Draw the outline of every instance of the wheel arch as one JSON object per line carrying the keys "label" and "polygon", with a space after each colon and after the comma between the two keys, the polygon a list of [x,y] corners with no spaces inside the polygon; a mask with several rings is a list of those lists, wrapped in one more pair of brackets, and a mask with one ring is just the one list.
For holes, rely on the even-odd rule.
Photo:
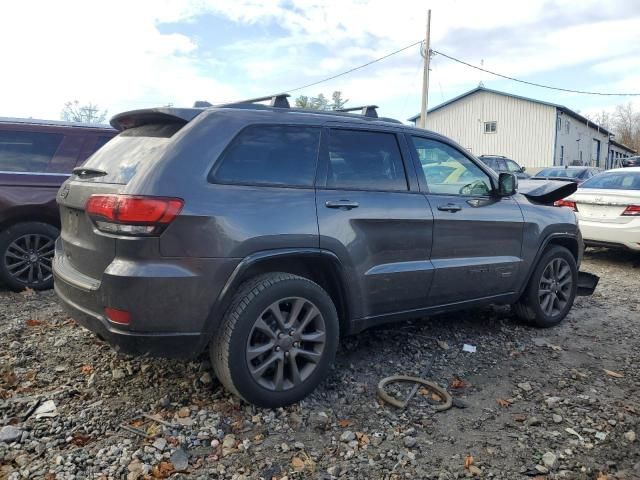
{"label": "wheel arch", "polygon": [[39,208],[20,207],[11,209],[7,214],[0,217],[0,231],[2,231],[17,224],[32,222],[39,222],[48,224],[60,230],[60,221],[59,216],[51,214],[47,209]]}
{"label": "wheel arch", "polygon": [[340,327],[341,335],[348,331],[351,317],[352,308],[349,301],[348,285],[345,281],[340,261],[336,255],[326,250],[309,248],[296,248],[294,249],[280,249],[257,252],[244,258],[236,267],[221,291],[212,309],[210,316],[207,320],[206,335],[207,340],[211,338],[215,330],[219,325],[232,300],[240,285],[247,280],[261,274],[271,272],[282,272],[300,276],[308,279],[320,285],[332,299],[337,310]]}
{"label": "wheel arch", "polygon": [[524,281],[518,293],[518,297],[524,292],[538,263],[545,252],[552,246],[561,246],[567,249],[572,255],[576,261],[578,269],[580,264],[582,255],[581,236],[567,233],[550,233],[542,242],[530,266]]}

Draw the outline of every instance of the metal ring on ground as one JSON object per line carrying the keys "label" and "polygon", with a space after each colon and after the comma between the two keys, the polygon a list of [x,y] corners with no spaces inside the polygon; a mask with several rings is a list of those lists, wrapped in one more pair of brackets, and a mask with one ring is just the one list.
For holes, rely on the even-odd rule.
{"label": "metal ring on ground", "polygon": [[452,407],[453,400],[450,394],[444,389],[434,383],[418,377],[399,375],[394,375],[383,379],[378,383],[377,392],[380,399],[389,404],[398,408],[405,408],[410,400],[411,396],[404,401],[396,399],[388,394],[385,390],[385,388],[388,384],[398,382],[407,382],[420,384],[438,395],[443,401],[443,403],[433,407],[437,411],[445,411]]}

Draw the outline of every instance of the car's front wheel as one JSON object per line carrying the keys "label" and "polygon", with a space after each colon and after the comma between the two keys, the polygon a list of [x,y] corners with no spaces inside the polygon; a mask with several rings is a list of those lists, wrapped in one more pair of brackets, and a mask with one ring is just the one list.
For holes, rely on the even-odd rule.
{"label": "car's front wheel", "polygon": [[516,316],[536,326],[543,328],[554,326],[561,322],[569,312],[576,297],[578,273],[575,259],[569,250],[561,246],[553,246],[544,253],[539,261],[519,302],[514,305]]}
{"label": "car's front wheel", "polygon": [[0,280],[13,290],[21,290],[27,288],[42,290],[52,288],[53,284],[52,263],[55,247],[55,241],[59,234],[59,229],[49,224],[41,222],[23,222],[11,226],[0,233]]}
{"label": "car's front wheel", "polygon": [[259,276],[244,283],[235,296],[210,346],[210,356],[215,373],[225,387],[248,402],[263,407],[280,407],[299,401],[313,391],[328,372],[337,351],[339,331],[336,309],[329,295],[317,284],[305,278],[286,273],[272,273]]}

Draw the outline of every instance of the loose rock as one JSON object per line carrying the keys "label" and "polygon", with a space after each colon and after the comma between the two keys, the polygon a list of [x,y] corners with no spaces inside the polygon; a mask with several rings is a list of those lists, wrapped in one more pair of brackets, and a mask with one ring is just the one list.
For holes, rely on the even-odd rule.
{"label": "loose rock", "polygon": [[182,448],[178,448],[170,455],[170,460],[174,467],[175,471],[183,471],[187,469],[189,465],[188,460],[188,456],[186,452]]}
{"label": "loose rock", "polygon": [[4,442],[9,443],[14,442],[21,438],[22,433],[22,429],[9,425],[0,428],[0,442]]}

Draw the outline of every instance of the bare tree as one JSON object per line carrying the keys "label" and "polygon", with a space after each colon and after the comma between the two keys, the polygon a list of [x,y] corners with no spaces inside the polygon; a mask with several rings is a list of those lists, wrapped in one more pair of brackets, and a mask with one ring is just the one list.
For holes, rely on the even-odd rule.
{"label": "bare tree", "polygon": [[105,122],[107,115],[107,110],[100,111],[99,107],[96,104],[90,103],[81,106],[78,100],[66,102],[61,113],[61,119],[66,121],[88,123],[95,123],[99,124]]}
{"label": "bare tree", "polygon": [[637,151],[640,151],[640,112],[635,111],[634,106],[630,103],[617,105],[613,117],[613,130],[616,135],[616,140],[632,148]]}
{"label": "bare tree", "polygon": [[633,149],[640,153],[640,112],[636,111],[632,103],[617,105],[613,113],[603,110],[597,113],[587,116],[589,120],[615,134],[615,140]]}
{"label": "bare tree", "polygon": [[612,127],[612,114],[605,110],[600,111],[594,114],[586,115],[589,120],[594,123],[610,131]]}

